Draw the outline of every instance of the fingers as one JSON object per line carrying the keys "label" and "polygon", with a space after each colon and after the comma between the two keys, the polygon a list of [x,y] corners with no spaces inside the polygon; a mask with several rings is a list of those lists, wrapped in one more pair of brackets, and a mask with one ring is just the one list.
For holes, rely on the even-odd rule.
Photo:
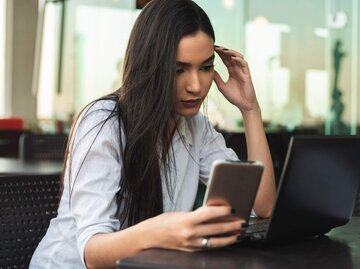
{"label": "fingers", "polygon": [[193,252],[202,250],[206,250],[224,247],[238,242],[239,235],[234,234],[234,235],[223,237],[204,237],[196,239],[196,240],[192,246],[180,248],[181,250],[189,252]]}
{"label": "fingers", "polygon": [[[234,216],[233,211],[230,206],[204,206],[194,211],[185,213],[181,212],[164,213],[159,217],[170,219],[174,222],[175,220],[176,225],[171,225],[171,229],[167,224],[160,234],[165,238],[160,244],[162,247],[187,251],[196,251],[204,249],[220,247],[235,243],[238,236],[242,234],[245,230],[243,227],[244,220]],[[168,235],[165,237],[164,232]],[[176,226],[176,230],[172,228]]]}
{"label": "fingers", "polygon": [[225,58],[233,56],[235,57],[239,57],[244,58],[243,54],[237,51],[229,49],[222,47],[215,47],[215,51],[217,52],[220,57],[221,57],[221,56]]}
{"label": "fingers", "polygon": [[212,220],[224,217],[231,216],[232,214],[232,208],[229,206],[203,206],[192,212],[194,216],[193,220],[194,224],[198,224],[202,223],[209,222]]}
{"label": "fingers", "polygon": [[200,237],[207,237],[223,235],[222,236],[228,235],[232,235],[236,234],[238,235],[245,231],[243,227],[244,225],[244,221],[239,219],[232,219],[234,220],[230,220],[222,222],[207,223],[202,225],[197,226],[195,229],[195,234]]}
{"label": "fingers", "polygon": [[233,67],[237,66],[237,62],[233,60],[234,57],[243,58],[245,57],[240,53],[236,51],[220,47],[216,48],[215,46],[215,50],[227,68],[230,69]]}
{"label": "fingers", "polygon": [[248,67],[248,65],[246,61],[245,62],[244,56],[243,54],[234,50],[228,49],[221,47],[215,47],[215,50],[224,63],[225,65],[229,70],[229,71],[233,71],[234,66],[235,68],[240,65],[242,67],[240,68],[245,68],[246,71]]}
{"label": "fingers", "polygon": [[[230,235],[232,236],[222,237],[207,237],[198,239],[198,248],[202,250],[206,250],[216,248],[224,247],[235,243],[238,242],[238,235]],[[206,241],[203,240],[205,239]]]}
{"label": "fingers", "polygon": [[215,47],[215,51],[219,56],[227,68],[229,68],[231,65],[231,54],[227,53],[228,51],[228,49],[224,50],[223,48],[219,47],[220,48]]}
{"label": "fingers", "polygon": [[193,212],[195,216],[193,220],[194,229],[193,234],[194,237],[201,237],[219,235],[239,234],[243,229],[245,221],[244,220],[234,216],[231,208],[227,206],[204,206]]}
{"label": "fingers", "polygon": [[242,57],[240,56],[231,56],[232,60],[239,64],[243,67],[247,68],[248,67],[248,63],[245,60],[243,56]]}
{"label": "fingers", "polygon": [[218,72],[216,71],[215,70],[214,78],[215,84],[216,82],[217,87],[221,92],[224,87],[225,89],[226,84],[225,83],[222,79]]}

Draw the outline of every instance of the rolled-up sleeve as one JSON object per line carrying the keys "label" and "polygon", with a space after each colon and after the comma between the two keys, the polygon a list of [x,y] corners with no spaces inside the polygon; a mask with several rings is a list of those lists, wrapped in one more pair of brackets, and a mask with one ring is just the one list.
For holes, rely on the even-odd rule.
{"label": "rolled-up sleeve", "polygon": [[110,233],[119,230],[120,224],[116,216],[117,208],[116,194],[119,190],[122,162],[120,155],[119,126],[117,118],[113,117],[105,121],[108,116],[110,111],[103,109],[101,102],[89,109],[81,119],[80,119],[74,135],[71,150],[71,157],[70,192],[70,208],[75,220],[77,229],[76,233],[79,252],[82,256],[84,263],[84,249],[89,239],[94,235],[98,233]]}

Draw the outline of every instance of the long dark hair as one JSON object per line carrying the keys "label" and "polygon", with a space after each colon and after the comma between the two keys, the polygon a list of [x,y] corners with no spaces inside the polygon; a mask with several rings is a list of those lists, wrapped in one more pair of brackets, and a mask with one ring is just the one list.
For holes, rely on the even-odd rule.
{"label": "long dark hair", "polygon": [[[142,11],[136,21],[131,33],[126,53],[124,65],[123,84],[121,88],[119,97],[120,111],[119,115],[124,123],[126,142],[123,157],[123,172],[119,197],[119,202],[126,200],[122,214],[127,217],[129,226],[147,218],[160,214],[163,210],[163,200],[160,167],[168,168],[169,164],[169,150],[173,132],[169,131],[169,124],[175,117],[173,108],[176,95],[176,55],[179,42],[185,36],[201,31],[207,34],[215,40],[213,28],[207,15],[197,4],[190,0],[152,0]],[[168,185],[171,179],[166,178]],[[163,176],[168,177],[165,172]]]}
{"label": "long dark hair", "polygon": [[[117,196],[120,220],[125,221],[130,226],[150,217],[163,213],[162,176],[167,187],[171,191],[171,179],[167,172],[170,164],[170,153],[172,136],[177,127],[170,131],[170,123],[175,120],[174,104],[176,97],[176,58],[178,45],[182,37],[194,34],[199,31],[206,33],[215,41],[214,32],[208,16],[196,3],[190,0],[153,0],[147,4],[138,17],[132,30],[127,48],[124,65],[123,82],[121,87],[116,93],[118,101],[115,109],[117,113],[120,129],[124,130],[126,142],[122,141],[120,132],[120,145],[126,144],[121,151],[123,164],[120,182],[120,190]],[[166,171],[161,175],[160,171]]]}

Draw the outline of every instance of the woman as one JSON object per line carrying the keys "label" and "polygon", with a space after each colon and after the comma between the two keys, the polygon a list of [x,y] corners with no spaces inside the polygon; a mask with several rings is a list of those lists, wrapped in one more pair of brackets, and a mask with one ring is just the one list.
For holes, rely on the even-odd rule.
{"label": "woman", "polygon": [[[223,137],[213,129],[204,116],[198,112],[213,82],[227,99],[240,110],[244,120],[246,131],[248,158],[262,161],[265,167],[263,178],[254,206],[255,213],[261,217],[268,217],[271,212],[275,191],[272,163],[262,124],[261,113],[255,94],[247,64],[240,53],[214,45],[215,37],[210,21],[204,11],[190,0],[153,0],[142,11],[135,24],[130,37],[124,65],[123,85],[117,92],[94,102],[83,110],[73,126],[68,147],[62,195],[57,218],[53,219],[45,236],[39,245],[32,259],[30,268],[94,268],[113,267],[116,260],[128,257],[148,248],[162,248],[189,251],[220,247],[233,244],[244,230],[244,220],[231,218],[225,222],[213,220],[232,215],[231,207],[223,206],[204,206],[192,212],[199,178],[208,178],[212,162],[216,159],[238,159],[233,151],[226,148]],[[229,70],[229,80],[225,83],[214,69],[214,56],[216,52]]]}

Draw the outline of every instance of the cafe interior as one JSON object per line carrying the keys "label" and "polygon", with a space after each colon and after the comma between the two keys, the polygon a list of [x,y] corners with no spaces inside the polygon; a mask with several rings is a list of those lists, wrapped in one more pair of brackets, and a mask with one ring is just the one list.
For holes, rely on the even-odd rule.
{"label": "cafe interior", "polygon": [[[86,104],[121,87],[124,58],[130,32],[137,17],[149,0],[0,0],[0,194],[0,230],[0,268],[26,268],[32,253],[45,232],[51,218],[55,216],[59,198],[60,179],[67,140],[71,126],[76,116]],[[262,112],[263,122],[273,161],[276,181],[279,184],[291,136],[317,136],[358,137],[360,132],[360,2],[356,0],[194,0],[208,14],[216,34],[216,44],[242,52],[249,65],[256,93]],[[223,134],[226,144],[236,152],[240,159],[246,159],[246,145],[243,120],[237,108],[228,103],[213,83],[207,98],[201,109],[216,129]],[[350,266],[340,268],[360,268],[359,243],[356,250],[350,249]],[[223,77],[227,77],[227,69],[218,56],[215,60],[215,68]],[[360,193],[354,205],[353,216],[360,216]],[[26,230],[27,225],[33,225],[31,236]],[[290,268],[278,263],[278,268]],[[254,266],[245,268],[267,268]],[[26,206],[31,201],[30,209]]]}

